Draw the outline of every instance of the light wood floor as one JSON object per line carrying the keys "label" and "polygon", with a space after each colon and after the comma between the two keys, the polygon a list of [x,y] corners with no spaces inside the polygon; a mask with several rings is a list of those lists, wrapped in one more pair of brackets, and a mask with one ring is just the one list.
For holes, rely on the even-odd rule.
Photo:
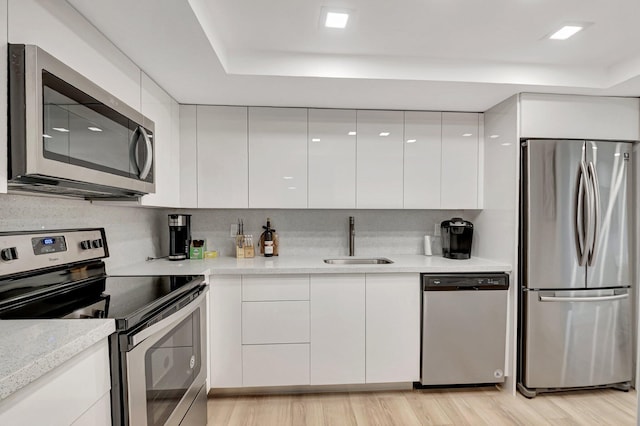
{"label": "light wood floor", "polygon": [[258,426],[375,425],[385,426],[390,425],[406,426],[419,425],[636,425],[636,393],[611,390],[549,394],[542,395],[530,400],[519,395],[514,397],[493,388],[480,389],[395,391],[375,392],[281,395],[267,396],[222,396],[208,397],[208,426],[254,425]]}

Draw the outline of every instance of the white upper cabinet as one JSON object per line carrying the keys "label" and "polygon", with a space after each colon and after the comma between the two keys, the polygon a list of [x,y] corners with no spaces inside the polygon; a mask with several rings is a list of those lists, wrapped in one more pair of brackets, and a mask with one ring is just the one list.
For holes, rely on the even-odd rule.
{"label": "white upper cabinet", "polygon": [[357,110],[357,208],[403,208],[403,119],[404,113],[400,111],[379,111]]}
{"label": "white upper cabinet", "polygon": [[308,187],[308,208],[356,208],[356,110],[324,109],[309,109],[308,134],[308,174],[309,178]]}
{"label": "white upper cabinet", "polygon": [[249,117],[248,122],[249,132],[249,208],[307,208],[307,109],[293,108],[249,107]]}
{"label": "white upper cabinet", "polygon": [[480,113],[462,113],[444,112],[442,118],[441,206],[442,209],[477,209],[479,205],[479,164],[480,130]]}
{"label": "white upper cabinet", "polygon": [[404,209],[440,209],[441,185],[441,156],[442,134],[442,112],[428,112],[406,111],[404,127]]}
{"label": "white upper cabinet", "polygon": [[248,174],[247,107],[207,106],[197,106],[197,190],[198,208],[248,208]]}
{"label": "white upper cabinet", "polygon": [[175,109],[172,105],[176,102],[147,75],[142,73],[142,113],[156,124],[153,136],[153,143],[155,164],[153,173],[156,187],[156,193],[146,195],[141,198],[141,204],[149,206],[176,207],[180,206],[180,148],[179,141],[172,139],[173,134],[172,125],[179,120],[172,119],[172,113]]}
{"label": "white upper cabinet", "polygon": [[179,132],[180,154],[180,207],[185,208],[194,208],[198,207],[197,192],[198,183],[197,172],[197,152],[196,119],[196,111],[197,107],[194,105],[179,105]]}

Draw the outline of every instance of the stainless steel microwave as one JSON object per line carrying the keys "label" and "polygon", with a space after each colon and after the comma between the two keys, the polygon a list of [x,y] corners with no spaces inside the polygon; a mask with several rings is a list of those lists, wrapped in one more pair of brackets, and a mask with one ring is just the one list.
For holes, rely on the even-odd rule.
{"label": "stainless steel microwave", "polygon": [[59,195],[91,198],[134,198],[155,191],[154,174],[154,123],[139,112],[130,107],[38,47],[33,45],[9,44],[8,92],[9,103],[8,150],[8,182],[10,190],[52,193]]}

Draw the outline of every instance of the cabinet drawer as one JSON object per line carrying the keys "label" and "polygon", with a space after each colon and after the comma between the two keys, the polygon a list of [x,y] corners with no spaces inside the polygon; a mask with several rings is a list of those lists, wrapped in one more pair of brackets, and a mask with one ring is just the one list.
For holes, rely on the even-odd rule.
{"label": "cabinet drawer", "polygon": [[309,385],[309,344],[283,344],[279,345],[243,345],[243,386],[270,386],[303,385]]}
{"label": "cabinet drawer", "polygon": [[242,301],[265,301],[288,300],[309,300],[309,275],[303,275],[290,274],[286,275],[254,275],[242,277]]}
{"label": "cabinet drawer", "polygon": [[310,314],[309,301],[279,301],[275,302],[242,302],[242,344],[295,343],[308,343],[310,330],[309,322]]}

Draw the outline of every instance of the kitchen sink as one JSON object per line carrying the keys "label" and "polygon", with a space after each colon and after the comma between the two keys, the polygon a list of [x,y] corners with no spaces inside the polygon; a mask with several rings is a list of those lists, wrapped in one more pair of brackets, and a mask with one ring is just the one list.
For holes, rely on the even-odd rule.
{"label": "kitchen sink", "polygon": [[324,263],[330,264],[341,265],[371,265],[388,264],[395,263],[391,260],[386,258],[334,258],[330,259],[324,259]]}

